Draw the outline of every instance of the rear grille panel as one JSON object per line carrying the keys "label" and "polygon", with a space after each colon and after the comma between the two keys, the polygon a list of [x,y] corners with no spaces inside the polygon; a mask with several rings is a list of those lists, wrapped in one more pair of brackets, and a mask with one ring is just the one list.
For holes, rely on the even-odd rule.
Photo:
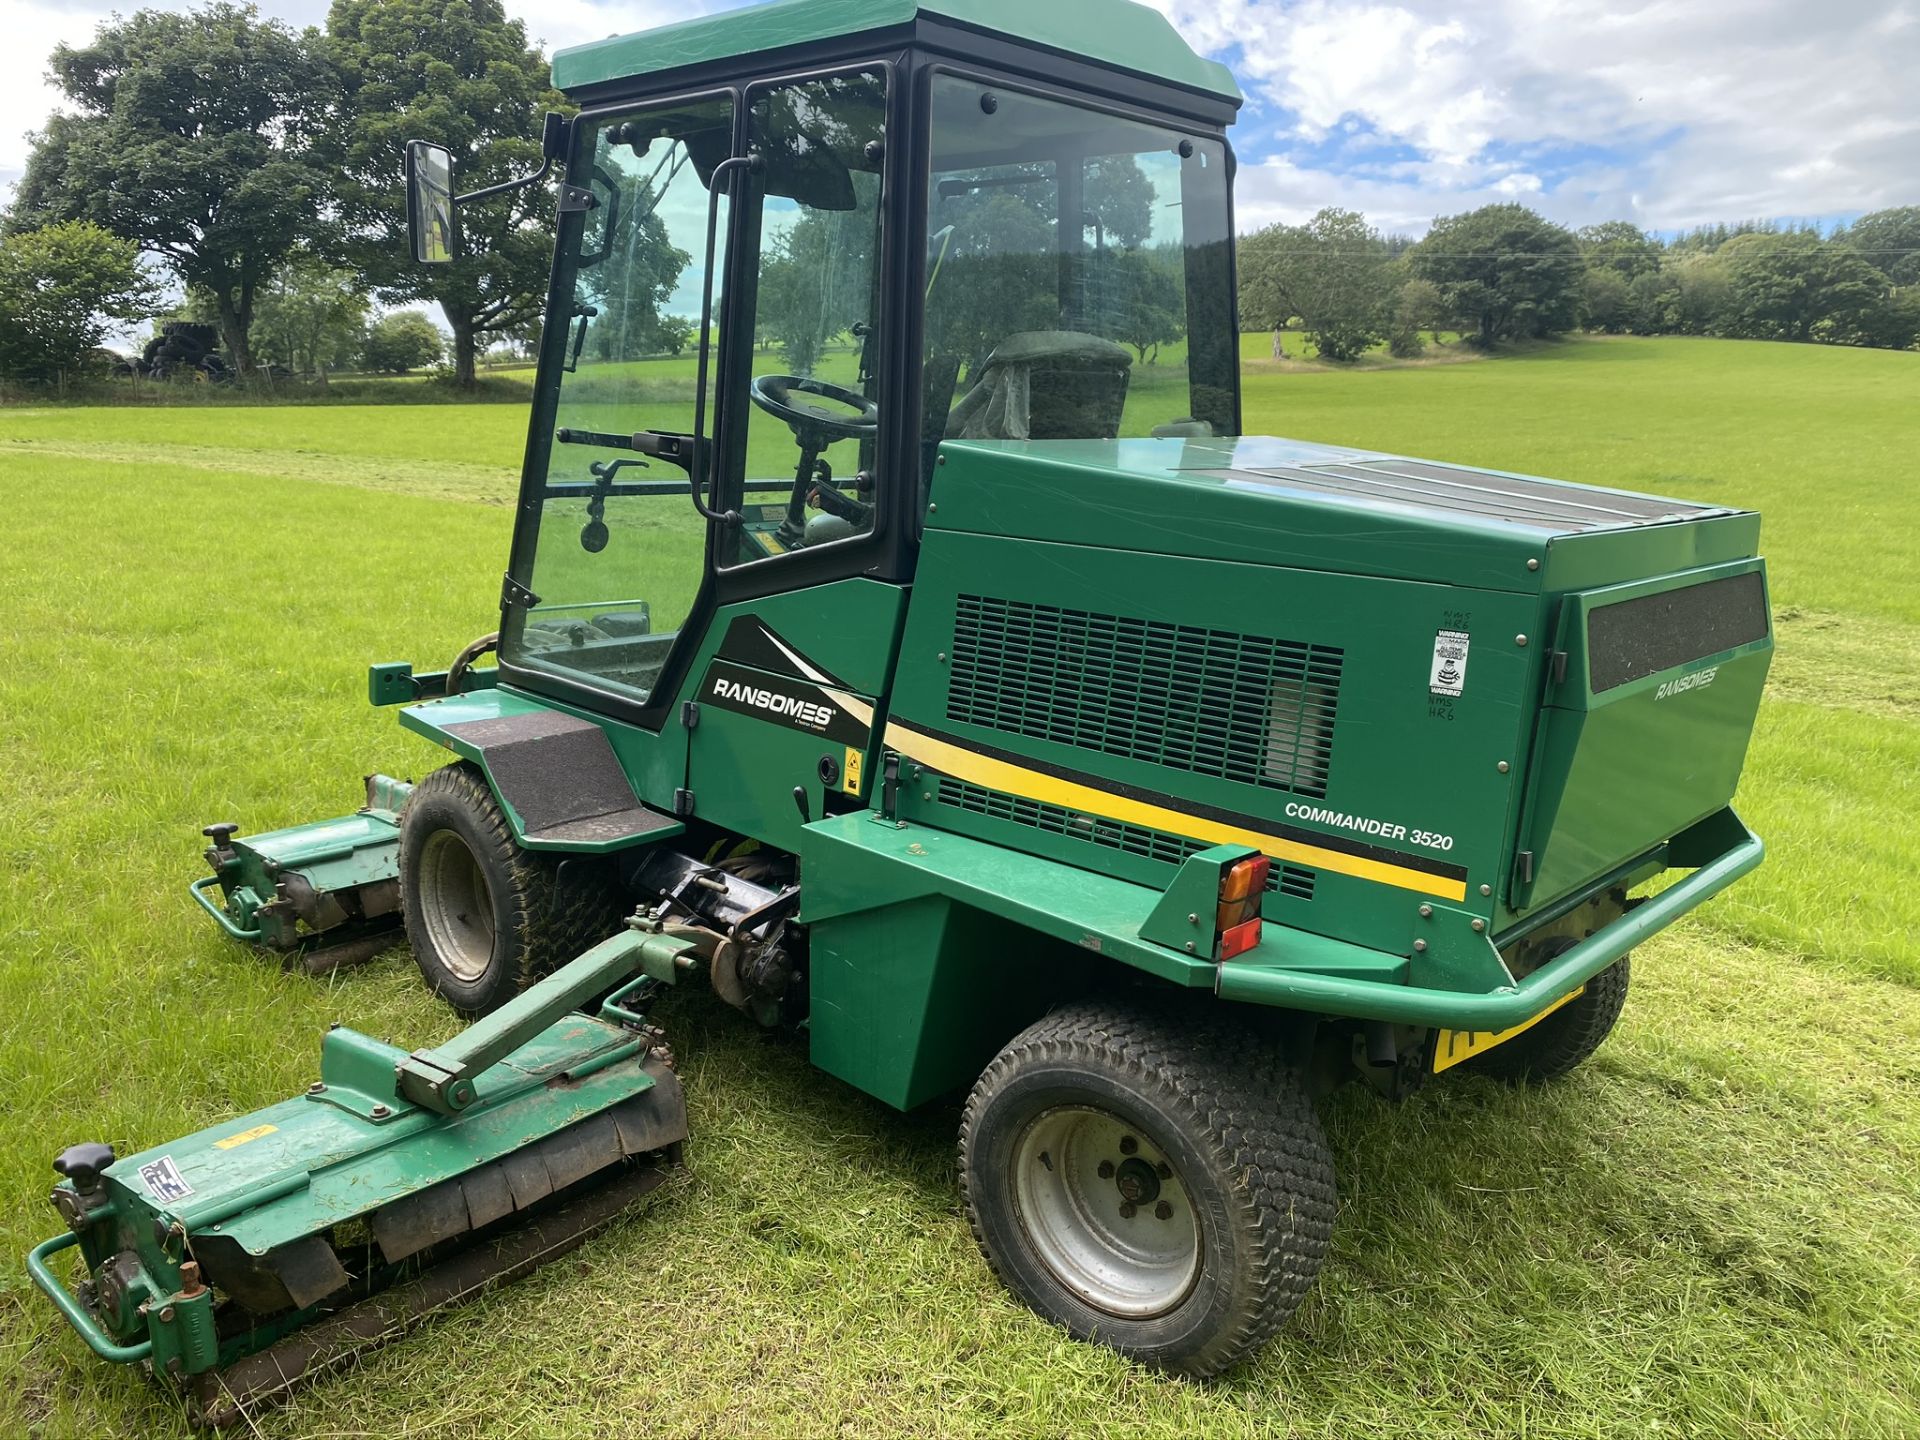
{"label": "rear grille panel", "polygon": [[[1112,821],[947,777],[940,777],[935,795],[942,805],[1169,864],[1178,864],[1211,844],[1154,829]],[[1267,890],[1301,900],[1314,898],[1316,872],[1300,867],[1275,863],[1270,872]]]}
{"label": "rear grille panel", "polygon": [[1594,693],[1601,693],[1660,672],[1767,637],[1770,629],[1762,573],[1755,571],[1597,607],[1588,616],[1588,645],[1591,682]]}
{"label": "rear grille panel", "polygon": [[949,720],[1197,774],[1318,798],[1327,793],[1343,655],[1341,648],[974,595],[958,596],[947,711]]}

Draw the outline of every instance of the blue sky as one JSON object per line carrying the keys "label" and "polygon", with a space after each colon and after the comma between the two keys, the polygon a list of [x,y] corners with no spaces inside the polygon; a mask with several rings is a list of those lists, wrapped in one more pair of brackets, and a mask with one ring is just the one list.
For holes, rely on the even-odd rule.
{"label": "blue sky", "polygon": [[[1518,199],[1569,225],[1621,217],[1658,231],[1750,217],[1834,220],[1895,204],[1920,204],[1920,0],[1195,0],[1152,0],[1196,47],[1233,65],[1249,100],[1233,139],[1242,161],[1238,199],[1242,228],[1305,217],[1326,204],[1361,209],[1384,228],[1419,234],[1434,217],[1495,200]],[[56,42],[84,40],[111,9],[138,9],[138,0],[0,0],[0,188],[17,178],[26,139],[56,100],[43,82],[44,58]],[[738,0],[505,0],[549,48],[737,6]],[[260,10],[298,25],[320,23],[325,0],[260,0]]]}

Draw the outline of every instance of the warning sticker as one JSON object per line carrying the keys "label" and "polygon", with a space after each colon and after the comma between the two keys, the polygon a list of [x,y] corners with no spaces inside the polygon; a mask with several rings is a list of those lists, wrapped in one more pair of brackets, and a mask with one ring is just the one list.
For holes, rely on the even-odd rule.
{"label": "warning sticker", "polygon": [[171,1156],[163,1156],[158,1160],[142,1165],[139,1170],[140,1178],[154,1199],[163,1203],[172,1203],[191,1195],[194,1191],[185,1181]]}
{"label": "warning sticker", "polygon": [[261,1124],[236,1134],[214,1142],[215,1148],[225,1150],[236,1148],[273,1133],[277,1133],[278,1127],[271,1124]]}
{"label": "warning sticker", "polygon": [[1444,629],[1437,632],[1434,644],[1430,677],[1430,694],[1458,697],[1463,691],[1467,667],[1470,638],[1468,632]]}

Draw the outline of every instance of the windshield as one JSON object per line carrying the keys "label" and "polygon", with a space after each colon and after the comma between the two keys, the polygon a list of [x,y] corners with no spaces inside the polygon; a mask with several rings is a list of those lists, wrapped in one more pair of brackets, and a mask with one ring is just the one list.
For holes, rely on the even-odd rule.
{"label": "windshield", "polygon": [[[645,701],[696,596],[705,570],[705,526],[690,500],[687,474],[666,461],[645,459],[625,443],[638,430],[692,433],[709,205],[708,179],[732,147],[732,102],[716,99],[657,108],[581,126],[576,182],[592,196],[562,269],[565,298],[550,317],[544,373],[559,372],[559,388],[534,543],[516,551],[514,577],[538,598],[510,612],[502,638],[504,659]],[[722,196],[718,220],[724,232],[726,205]]]}
{"label": "windshield", "polygon": [[924,434],[930,448],[942,438],[1033,439],[1224,434],[1235,428],[1236,359],[1226,154],[1222,142],[943,75],[933,85]]}

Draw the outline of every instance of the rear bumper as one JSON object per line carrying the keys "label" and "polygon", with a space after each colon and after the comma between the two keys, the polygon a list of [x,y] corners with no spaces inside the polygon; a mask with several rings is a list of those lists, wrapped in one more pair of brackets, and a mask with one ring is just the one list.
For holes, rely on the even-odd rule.
{"label": "rear bumper", "polygon": [[1351,1017],[1466,1031],[1499,1031],[1526,1022],[1659,931],[1755,869],[1763,857],[1764,844],[1728,811],[1730,843],[1687,876],[1579,942],[1515,984],[1489,992],[1467,993],[1224,961],[1216,971],[1215,992],[1224,999]]}

